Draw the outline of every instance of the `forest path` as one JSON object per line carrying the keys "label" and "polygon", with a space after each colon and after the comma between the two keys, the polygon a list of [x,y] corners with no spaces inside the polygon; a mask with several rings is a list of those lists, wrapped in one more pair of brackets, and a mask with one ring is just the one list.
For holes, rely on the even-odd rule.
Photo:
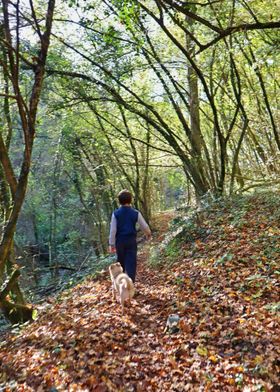
{"label": "forest path", "polygon": [[[47,305],[41,309],[39,320],[26,327],[19,335],[8,339],[8,344],[2,344],[0,360],[1,365],[0,380],[6,391],[14,390],[31,391],[118,391],[171,390],[169,382],[166,386],[163,378],[173,379],[174,359],[168,353],[171,338],[163,333],[167,317],[171,310],[174,299],[172,288],[167,285],[162,275],[147,267],[146,263],[151,243],[145,243],[138,252],[138,267],[136,287],[137,293],[130,308],[126,308],[126,313],[122,316],[120,304],[112,299],[111,284],[107,270],[96,280],[88,280],[80,284],[57,300],[50,298]],[[160,231],[152,243],[154,247],[160,241],[173,213],[161,215],[159,222]],[[183,373],[175,368],[175,372]],[[173,342],[170,347],[173,351]]]}
{"label": "forest path", "polygon": [[[234,225],[231,208],[213,210],[195,232],[189,227],[185,238],[171,267],[167,263],[168,259],[164,259],[161,268],[149,268],[147,264],[150,248],[156,249],[162,242],[172,213],[157,217],[158,228],[151,243],[145,243],[139,248],[136,286],[137,294],[123,316],[119,302],[113,301],[108,271],[104,271],[97,279],[89,278],[57,298],[51,298],[39,311],[39,319],[22,329],[18,334],[8,336],[0,347],[0,391],[55,391],[137,392],[148,391],[173,392],[194,391],[244,391],[279,391],[279,341],[280,331],[279,312],[279,250],[277,246],[280,230],[277,205],[268,206],[257,199],[246,205],[247,213],[241,225]],[[180,316],[179,330],[168,332],[165,328],[168,316],[175,313]]]}

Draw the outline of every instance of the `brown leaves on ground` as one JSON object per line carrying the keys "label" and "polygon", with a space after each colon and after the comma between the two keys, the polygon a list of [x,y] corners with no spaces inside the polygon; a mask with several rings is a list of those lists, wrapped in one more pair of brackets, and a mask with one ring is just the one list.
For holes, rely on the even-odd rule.
{"label": "brown leaves on ground", "polygon": [[[279,254],[276,238],[279,246],[280,223],[270,219],[266,206],[256,202],[249,208],[243,225],[234,225],[228,210],[223,211],[217,225],[217,213],[213,211],[206,216],[202,225],[210,233],[205,237],[183,245],[177,263],[159,270],[151,270],[145,264],[148,248],[143,248],[139,254],[138,279],[136,286],[137,293],[126,315],[122,316],[120,305],[112,300],[109,276],[106,272],[97,280],[88,280],[77,286],[58,300],[50,300],[36,322],[24,328],[19,335],[7,337],[1,348],[0,359],[1,363],[0,380],[5,391],[128,391],[278,391],[279,377],[279,309]],[[181,316],[176,334],[165,331],[166,320],[171,313]],[[166,224],[167,218],[163,215],[162,219]],[[158,233],[161,241],[163,233]]]}

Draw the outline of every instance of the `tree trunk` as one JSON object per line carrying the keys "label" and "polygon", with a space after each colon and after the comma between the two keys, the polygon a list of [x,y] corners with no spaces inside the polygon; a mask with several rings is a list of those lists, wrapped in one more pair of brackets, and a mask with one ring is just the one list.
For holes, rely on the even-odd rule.
{"label": "tree trunk", "polygon": [[151,199],[150,195],[151,193],[149,177],[150,178],[149,164],[150,156],[150,145],[151,133],[148,125],[148,128],[146,136],[147,145],[142,147],[145,149],[143,156],[144,162],[144,168],[142,176],[143,177],[142,184],[141,210],[142,213],[144,217],[148,223],[150,222],[151,214]]}
{"label": "tree trunk", "polygon": [[[36,26],[38,35],[40,39],[37,62],[32,65],[34,73],[34,77],[33,84],[29,98],[25,98],[25,93],[23,94],[21,90],[20,65],[20,38],[19,31],[20,15],[19,2],[13,5],[13,13],[10,9],[11,4],[9,0],[2,0],[3,10],[3,31],[4,39],[2,43],[7,54],[4,60],[0,59],[0,63],[5,74],[9,76],[13,89],[14,97],[17,107],[17,113],[20,119],[24,141],[24,151],[19,178],[16,179],[9,155],[8,149],[10,142],[10,128],[5,145],[2,135],[0,135],[0,158],[1,168],[4,175],[4,179],[9,188],[9,192],[11,196],[11,203],[12,208],[7,217],[7,221],[3,230],[0,243],[0,282],[4,277],[5,270],[11,261],[10,257],[13,255],[13,240],[19,215],[24,201],[27,188],[28,179],[31,163],[32,150],[35,133],[36,118],[39,101],[42,89],[43,80],[51,30],[53,15],[55,4],[55,0],[49,0],[45,21],[44,32],[40,31],[37,21],[35,13],[33,13],[34,25]],[[20,271],[16,270],[12,274],[8,283],[0,295],[0,305],[6,317],[13,322],[18,322],[32,319],[32,308],[26,306],[21,303],[12,303],[7,296],[10,291],[14,291],[16,300],[24,302],[23,297],[21,297],[17,283],[17,279]],[[5,110],[6,115],[10,112],[6,105]],[[9,126],[12,126],[8,118]]]}
{"label": "tree trunk", "polygon": [[30,305],[25,304],[11,301],[8,293],[13,292],[14,287],[17,285],[17,280],[20,275],[20,271],[16,268],[11,275],[10,279],[0,294],[0,308],[3,312],[6,318],[13,324],[21,322],[25,322],[31,320],[32,320],[33,312],[34,308]]}

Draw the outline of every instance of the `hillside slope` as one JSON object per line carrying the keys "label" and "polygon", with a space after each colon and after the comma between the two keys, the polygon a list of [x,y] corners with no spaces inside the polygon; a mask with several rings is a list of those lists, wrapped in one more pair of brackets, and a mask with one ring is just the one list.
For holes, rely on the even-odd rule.
{"label": "hillside slope", "polygon": [[[122,317],[119,304],[112,301],[109,277],[107,271],[95,278],[89,278],[57,299],[51,297],[39,314],[38,320],[24,328],[19,334],[7,336],[0,349],[0,382],[4,391],[151,391],[279,391],[280,350],[279,343],[280,330],[279,325],[279,274],[280,196],[262,195],[216,203],[202,211],[175,219],[167,236],[162,235],[173,214],[158,215],[155,223],[159,227],[152,242],[143,246],[139,253],[137,284],[137,294],[130,309]],[[179,317],[179,323],[166,329],[166,322],[171,313]]]}

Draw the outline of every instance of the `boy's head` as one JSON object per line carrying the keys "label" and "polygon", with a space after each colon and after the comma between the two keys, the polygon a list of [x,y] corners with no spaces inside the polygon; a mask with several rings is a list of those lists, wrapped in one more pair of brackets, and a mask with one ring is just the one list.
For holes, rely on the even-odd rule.
{"label": "boy's head", "polygon": [[125,189],[126,190],[122,190],[118,195],[118,199],[120,204],[123,205],[127,204],[131,204],[132,200],[132,195],[129,191]]}

